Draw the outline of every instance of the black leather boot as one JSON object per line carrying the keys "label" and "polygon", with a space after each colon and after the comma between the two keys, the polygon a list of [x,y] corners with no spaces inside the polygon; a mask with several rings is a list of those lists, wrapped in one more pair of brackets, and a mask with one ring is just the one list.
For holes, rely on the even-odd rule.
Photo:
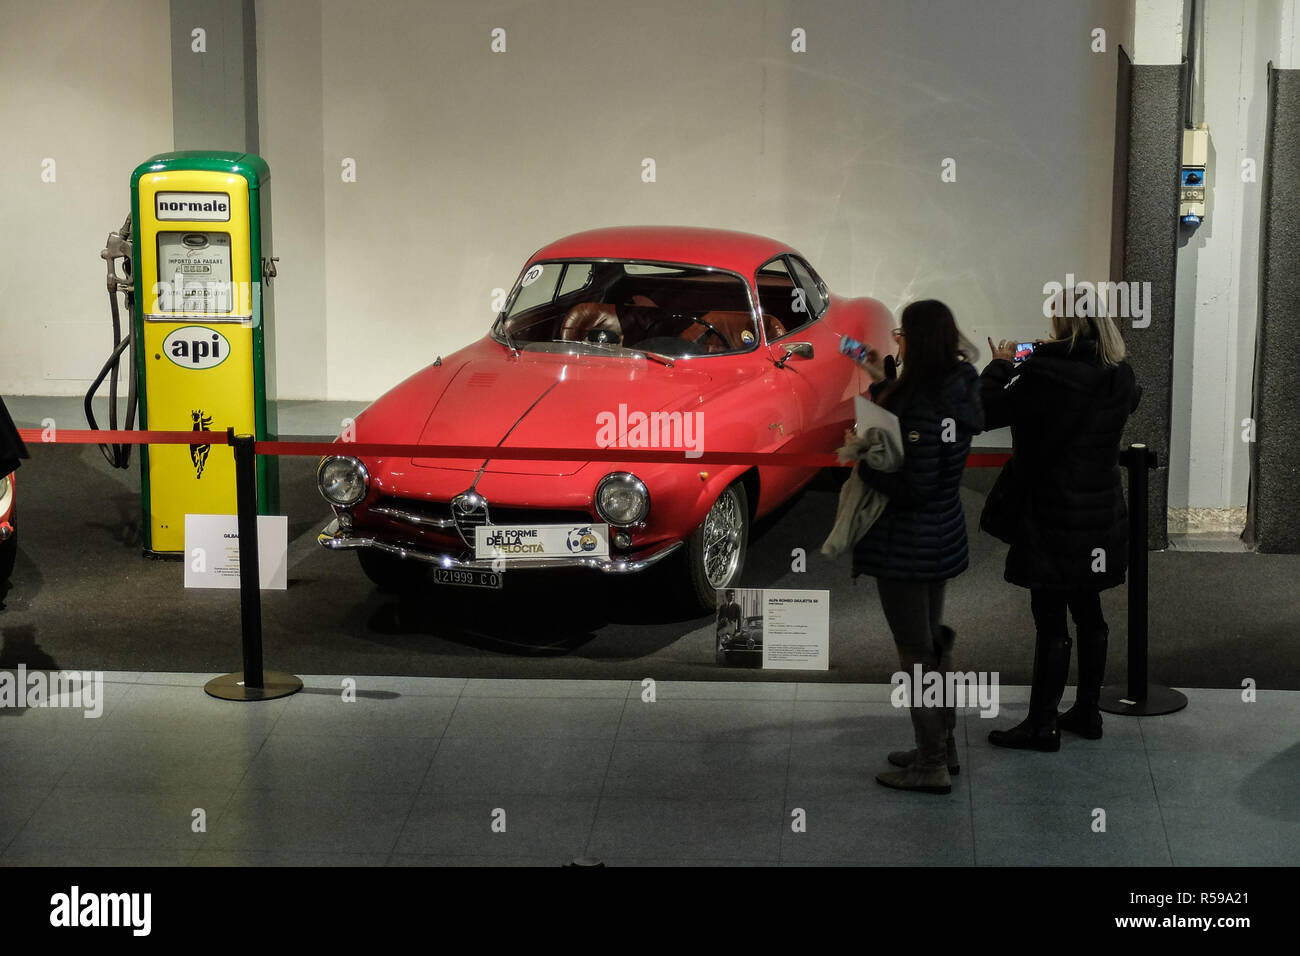
{"label": "black leather boot", "polygon": [[1072,643],[1067,630],[1059,632],[1037,635],[1029,713],[1026,719],[1011,729],[1003,731],[995,730],[988,734],[989,743],[999,747],[1054,752],[1060,749],[1060,737],[1057,721],[1057,711],[1068,675]]}
{"label": "black leather boot", "polygon": [[1058,718],[1058,727],[1089,739],[1100,739],[1102,735],[1102,717],[1098,707],[1100,691],[1104,681],[1105,666],[1108,649],[1108,627],[1103,623],[1100,628],[1090,629],[1080,628],[1078,632],[1078,684],[1075,705]]}

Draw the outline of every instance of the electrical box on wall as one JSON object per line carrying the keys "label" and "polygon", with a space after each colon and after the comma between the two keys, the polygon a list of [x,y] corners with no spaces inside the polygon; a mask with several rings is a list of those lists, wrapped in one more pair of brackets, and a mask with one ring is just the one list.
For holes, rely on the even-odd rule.
{"label": "electrical box on wall", "polygon": [[1206,170],[1208,158],[1208,128],[1202,123],[1199,127],[1183,130],[1182,163],[1180,174],[1180,222],[1194,227],[1204,219],[1206,211]]}

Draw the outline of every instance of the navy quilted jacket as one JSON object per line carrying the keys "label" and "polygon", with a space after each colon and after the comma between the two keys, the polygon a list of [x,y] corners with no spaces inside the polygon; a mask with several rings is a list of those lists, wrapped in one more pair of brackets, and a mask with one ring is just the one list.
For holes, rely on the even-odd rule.
{"label": "navy quilted jacket", "polygon": [[867,484],[889,496],[885,511],[853,550],[853,574],[909,580],[933,580],[954,577],[969,566],[965,519],[959,495],[960,483],[972,437],[984,428],[978,373],[970,363],[958,363],[934,393],[916,393],[908,397],[903,408],[890,408],[899,415],[904,455],[903,467],[894,474],[881,473],[859,464],[859,473]]}

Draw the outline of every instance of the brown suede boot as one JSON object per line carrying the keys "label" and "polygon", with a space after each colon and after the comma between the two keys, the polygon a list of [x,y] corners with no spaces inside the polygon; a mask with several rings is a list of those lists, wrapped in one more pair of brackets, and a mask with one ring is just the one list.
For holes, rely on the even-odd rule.
{"label": "brown suede boot", "polygon": [[[912,721],[916,743],[915,756],[911,764],[904,769],[877,774],[876,781],[890,788],[940,794],[952,793],[951,780],[947,765],[947,743],[948,737],[947,716],[945,707],[924,706],[920,700],[920,688],[913,688],[913,696],[910,702],[909,713]],[[920,659],[900,655],[900,664],[907,673],[912,674],[915,663],[920,663],[927,673],[937,670],[937,657]]]}
{"label": "brown suede boot", "polygon": [[[950,775],[960,774],[960,766],[955,738],[956,716],[955,701],[949,701],[945,707],[946,739],[946,765]],[[939,636],[934,643],[938,664],[938,670],[945,675],[953,671],[953,649],[955,642],[955,632],[947,626],[941,626]],[[890,752],[887,756],[888,762],[894,766],[906,768],[913,765],[917,751],[911,750]]]}
{"label": "brown suede boot", "polygon": [[[947,737],[945,758],[949,776],[960,775],[960,762],[955,739],[950,731]],[[890,752],[887,756],[888,762],[893,766],[905,768],[913,766],[917,752],[915,748],[910,750]]]}

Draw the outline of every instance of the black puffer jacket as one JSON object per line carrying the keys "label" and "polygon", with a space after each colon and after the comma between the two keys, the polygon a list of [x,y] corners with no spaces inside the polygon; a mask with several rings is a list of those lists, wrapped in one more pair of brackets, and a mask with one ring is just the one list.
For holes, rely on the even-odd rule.
{"label": "black puffer jacket", "polygon": [[898,409],[886,400],[885,407],[899,415],[904,455],[903,467],[896,473],[879,473],[859,463],[859,473],[865,482],[888,496],[888,504],[881,516],[854,548],[852,574],[911,580],[934,580],[954,577],[968,566],[968,547],[959,487],[972,436],[984,429],[977,370],[964,361],[953,368],[935,394],[920,392],[907,397]]}
{"label": "black puffer jacket", "polygon": [[1012,467],[1022,504],[1020,524],[1006,560],[1005,580],[1022,587],[1055,590],[1103,590],[1124,582],[1128,555],[1127,515],[1118,463],[1119,444],[1124,426],[1140,395],[1128,362],[1110,368],[1101,363],[1095,340],[1079,340],[1072,349],[1067,341],[1042,343],[1022,365],[996,359],[982,372],[981,387],[988,429],[1011,425],[1014,442]]}

